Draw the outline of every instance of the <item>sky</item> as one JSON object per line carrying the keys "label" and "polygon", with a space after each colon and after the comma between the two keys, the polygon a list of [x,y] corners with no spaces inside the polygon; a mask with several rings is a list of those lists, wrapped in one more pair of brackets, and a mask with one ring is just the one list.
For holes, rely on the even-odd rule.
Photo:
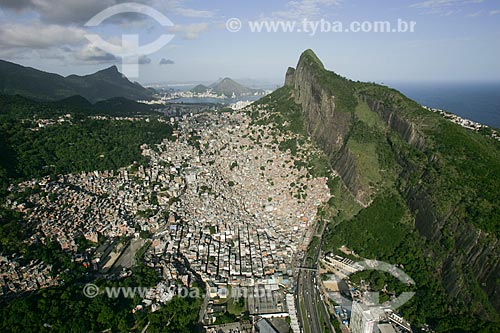
{"label": "sky", "polygon": [[[435,81],[452,82],[475,81],[500,81],[500,1],[496,0],[275,0],[219,0],[205,1],[183,0],[140,0],[136,3],[150,7],[169,20],[168,25],[145,13],[124,13],[109,17],[96,26],[88,26],[87,22],[101,11],[126,2],[119,0],[0,0],[0,59],[63,75],[75,74],[84,75],[114,65],[120,69],[125,60],[112,52],[105,51],[87,39],[85,35],[94,34],[124,50],[131,48],[122,35],[138,35],[138,45],[146,45],[167,34],[174,37],[160,49],[139,56],[139,74],[134,80],[144,84],[168,82],[210,82],[220,78],[249,79],[276,84],[282,84],[287,67],[295,66],[301,53],[308,48],[313,49],[328,69],[355,80],[379,82],[397,82]],[[409,24],[414,21],[414,32],[346,32],[344,28],[350,29],[352,22],[371,24],[378,21],[388,21],[392,29],[398,26],[398,20]],[[293,24],[294,32],[251,31],[250,23]],[[318,30],[313,34],[313,25],[304,25],[304,19],[310,24],[317,24]],[[329,31],[328,25],[337,27],[335,31]],[[319,31],[322,23],[325,31]]]}

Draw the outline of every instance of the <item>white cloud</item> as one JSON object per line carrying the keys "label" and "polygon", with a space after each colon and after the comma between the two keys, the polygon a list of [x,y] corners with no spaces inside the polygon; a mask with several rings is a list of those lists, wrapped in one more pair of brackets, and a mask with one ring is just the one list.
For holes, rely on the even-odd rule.
{"label": "white cloud", "polygon": [[1,3],[0,6],[5,8],[12,9],[19,11],[32,11],[38,14],[42,22],[65,24],[73,23],[80,24],[85,22],[102,10],[117,3],[117,0],[87,0],[83,1],[77,0],[24,0],[20,1],[14,0],[8,0]]}
{"label": "white cloud", "polygon": [[495,15],[500,14],[500,10],[492,10],[491,12],[490,10],[490,15]]}
{"label": "white cloud", "polygon": [[181,16],[193,18],[206,18],[213,17],[216,13],[213,11],[205,10],[201,10],[187,7],[186,4],[187,0],[150,0],[149,5],[162,12],[168,15],[169,11]]}
{"label": "white cloud", "polygon": [[35,51],[41,59],[55,60],[60,61],[64,61],[68,58],[66,58],[66,54],[59,49],[53,48],[49,48],[51,49],[43,49],[37,50]]}
{"label": "white cloud", "polygon": [[273,12],[271,16],[278,18],[296,20],[305,18],[312,19],[316,18],[322,14],[322,10],[326,7],[331,7],[339,5],[341,2],[341,0],[292,0],[287,3],[285,10],[281,11]]}
{"label": "white cloud", "polygon": [[411,5],[411,7],[418,8],[427,8],[446,7],[456,5],[461,5],[471,3],[481,3],[485,0],[428,0],[421,2]]}
{"label": "white cloud", "polygon": [[482,15],[483,13],[482,9],[481,11],[479,11],[469,14],[468,17],[478,17]]}
{"label": "white cloud", "polygon": [[[130,64],[130,63],[135,64],[135,60],[128,58],[123,59],[96,47],[91,44],[86,44],[81,50],[77,52],[73,52],[75,60],[80,63],[93,64],[105,64],[118,63],[118,62]],[[152,63],[152,59],[146,55],[140,55],[138,60],[138,64],[143,65],[148,65]]]}
{"label": "white cloud", "polygon": [[84,39],[85,31],[81,29],[56,25],[51,25],[36,23],[32,24],[4,24],[0,25],[0,45],[4,47],[18,48],[44,49],[56,46],[73,45],[81,44]]}
{"label": "white cloud", "polygon": [[32,0],[2,0],[1,4],[0,2],[0,7],[3,7],[16,10],[21,10],[31,5],[32,4]]}
{"label": "white cloud", "polygon": [[10,48],[6,48],[0,47],[0,58],[5,59],[9,59],[15,61],[15,62],[20,60],[21,59],[31,59],[35,56],[36,56],[40,55],[34,50],[28,49]]}
{"label": "white cloud", "polygon": [[78,53],[75,54],[75,58],[79,61],[87,63],[97,64],[106,63],[114,63],[120,60],[117,57],[98,48],[90,44],[86,44]]}
{"label": "white cloud", "polygon": [[427,0],[413,4],[409,7],[424,10],[424,13],[429,14],[447,15],[451,15],[462,11],[463,7],[469,4],[480,4],[485,0]]}
{"label": "white cloud", "polygon": [[176,25],[168,29],[170,33],[181,34],[183,38],[192,40],[193,39],[197,39],[200,33],[207,31],[209,27],[207,23],[195,23],[197,24],[183,25]]}
{"label": "white cloud", "polygon": [[[107,8],[121,3],[130,2],[130,0],[2,0],[0,3],[0,8],[4,8],[19,11],[23,11],[30,10],[37,13],[42,21],[51,23],[68,24],[83,24],[99,12]],[[184,5],[185,0],[135,0],[135,2],[150,6],[166,14],[172,12],[184,17],[212,17],[215,13],[211,11],[188,8]],[[128,22],[144,20],[145,16],[131,14],[126,16]]]}
{"label": "white cloud", "polygon": [[182,16],[194,18],[207,18],[212,17],[216,14],[215,13],[211,11],[198,10],[187,8],[177,7],[175,10],[176,13]]}

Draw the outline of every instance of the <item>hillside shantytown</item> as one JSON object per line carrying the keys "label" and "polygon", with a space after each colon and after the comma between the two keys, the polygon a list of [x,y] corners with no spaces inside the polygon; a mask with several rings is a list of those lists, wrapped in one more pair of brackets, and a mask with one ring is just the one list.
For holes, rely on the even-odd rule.
{"label": "hillside shantytown", "polygon": [[[364,163],[388,163],[370,149],[372,143],[359,147],[359,128],[373,137],[382,136],[383,120],[415,148],[426,150],[429,144],[418,127],[402,117],[393,122],[386,106],[370,100],[372,86],[359,84],[359,100],[353,115],[362,121],[345,137],[348,120],[342,110],[353,96],[346,95],[343,104],[328,106],[337,118],[337,142],[328,143],[341,150],[332,163],[321,145],[323,140],[332,140],[318,129],[309,134],[304,123],[322,100],[311,100],[308,90],[311,84],[326,90],[331,89],[315,77],[325,69],[311,50],[301,56],[297,70],[288,69],[285,87],[255,103],[234,103],[234,108],[167,106],[162,109],[153,103],[155,109],[146,115],[122,116],[62,113],[54,118],[23,119],[27,133],[76,127],[87,121],[118,125],[165,126],[167,137],[156,143],[142,144],[139,149],[141,162],[133,161],[122,168],[50,175],[10,184],[4,207],[20,214],[32,233],[25,242],[28,249],[42,244],[70,255],[71,267],[80,267],[87,280],[97,279],[107,284],[149,274],[155,285],[127,300],[133,316],[169,312],[171,302],[182,297],[181,286],[196,291],[197,310],[193,317],[206,332],[250,332],[254,329],[297,332],[327,330],[413,332],[415,324],[390,305],[402,290],[386,276],[369,273],[355,261],[378,258],[377,251],[365,251],[353,240],[365,234],[356,230],[363,207],[368,210],[395,187],[393,168],[353,176],[352,165],[363,170],[361,155],[376,157]],[[71,269],[42,253],[27,261],[24,254],[1,255],[2,295],[7,298],[51,288],[64,288]],[[461,129],[496,142],[495,132],[484,126],[438,110],[421,107],[427,117],[436,117]],[[400,217],[381,212],[382,232],[391,237],[394,229],[398,235],[403,227],[389,224],[411,218],[401,208],[400,199],[389,199]],[[352,225],[342,224],[332,235],[324,219],[352,218]],[[408,277],[402,284],[411,290],[417,290],[422,277],[415,281]],[[335,85],[350,85],[349,81],[332,73]],[[382,293],[381,306],[371,296],[374,290]],[[370,107],[381,113],[380,120],[368,114]],[[432,332],[432,327],[424,322],[419,324],[420,330]],[[368,231],[369,243],[380,241]],[[97,160],[107,160],[105,152],[97,154]],[[346,304],[341,296],[352,300],[353,305]],[[143,265],[143,273],[138,273],[136,265]],[[397,262],[393,269],[406,267]],[[338,239],[338,235],[350,234],[347,238]],[[155,325],[152,316],[147,325]],[[385,172],[385,178],[376,175]]]}
{"label": "hillside shantytown", "polygon": [[0,0],[0,332],[259,333],[500,333],[500,86],[499,2],[478,0],[422,0],[400,1],[327,0],[241,1],[146,0],[134,1]]}

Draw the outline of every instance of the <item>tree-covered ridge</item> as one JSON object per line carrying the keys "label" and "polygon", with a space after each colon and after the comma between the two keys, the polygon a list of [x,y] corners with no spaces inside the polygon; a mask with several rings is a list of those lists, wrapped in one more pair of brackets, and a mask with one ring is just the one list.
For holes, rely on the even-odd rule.
{"label": "tree-covered ridge", "polygon": [[36,101],[19,95],[11,96],[0,94],[0,116],[2,120],[10,119],[25,120],[35,118],[41,118],[46,119],[64,115],[70,113],[76,116],[84,117],[94,115],[125,117],[150,115],[151,116],[156,116],[160,113],[154,111],[152,106],[140,103],[124,98],[114,98],[97,102],[93,104],[80,95],[76,95],[56,101],[42,102]]}
{"label": "tree-covered ridge", "polygon": [[[154,145],[165,139],[172,139],[173,126],[154,118],[139,120],[98,120],[89,118],[87,114],[93,114],[93,109],[74,108],[56,103],[37,103],[18,96],[0,98],[0,180],[0,205],[4,202],[9,184],[50,175],[109,170],[128,166],[135,162],[146,163],[140,147],[144,144]],[[0,213],[0,253],[26,253],[24,242],[30,235],[19,214],[2,207]],[[69,121],[41,128],[37,127],[34,119],[55,119],[70,113]]]}
{"label": "tree-covered ridge", "polygon": [[[471,223],[484,231],[500,236],[500,206],[496,204],[499,194],[500,172],[500,142],[491,138],[487,130],[477,132],[466,129],[445,119],[439,115],[428,111],[396,90],[376,84],[350,81],[324,69],[323,64],[312,51],[308,50],[301,56],[301,60],[315,72],[315,76],[334,97],[337,111],[353,113],[353,125],[347,141],[347,147],[362,159],[360,166],[369,165],[371,175],[381,169],[390,177],[391,173],[384,168],[365,161],[371,154],[369,145],[376,142],[376,153],[373,157],[383,163],[388,163],[398,168],[393,154],[386,154],[391,149],[404,149],[395,153],[397,159],[411,159],[404,162],[411,164],[413,174],[406,180],[399,179],[401,191],[417,185],[425,187],[425,191],[435,198],[433,203],[439,218],[449,215],[452,210],[453,216]],[[365,99],[376,101],[384,108],[391,109],[396,114],[414,125],[416,132],[425,139],[426,147],[417,151],[408,145],[398,143],[397,133],[387,127],[380,115],[370,110],[364,114],[373,119],[360,119],[359,108],[367,108]],[[360,176],[370,182],[378,177],[368,177],[366,172],[359,172]],[[392,174],[397,176],[401,170],[394,169]],[[375,127],[369,124],[374,121],[378,123]],[[276,92],[275,98],[279,98],[280,92]],[[272,94],[268,99],[274,99]]]}
{"label": "tree-covered ridge", "polygon": [[426,110],[416,103],[395,90],[374,84],[356,83],[356,89],[359,95],[382,101],[384,106],[393,110],[410,121],[421,135],[425,138],[426,146],[419,158],[407,162],[412,164],[413,172],[418,175],[405,184],[405,188],[414,187],[418,183],[425,187],[425,191],[429,193],[437,212],[438,217],[444,217],[453,212],[451,218],[464,220],[475,225],[482,230],[500,237],[500,207],[497,203],[500,193],[500,146],[500,142],[491,138],[487,132],[477,132],[466,129],[443,118],[439,115]]}
{"label": "tree-covered ridge", "polygon": [[[2,157],[0,164],[0,180],[4,189],[9,182],[56,174],[60,174],[99,170],[111,170],[129,165],[135,161],[144,163],[140,148],[142,144],[158,144],[164,139],[170,138],[174,128],[165,122],[160,122],[154,117],[149,120],[104,120],[92,119],[87,116],[101,113],[93,108],[85,109],[58,103],[37,103],[17,96],[0,98],[0,153]],[[37,128],[37,119],[56,119],[67,114],[71,115],[65,122],[52,126]]]}
{"label": "tree-covered ridge", "polygon": [[88,119],[74,124],[66,124],[48,127],[42,130],[34,131],[24,128],[19,124],[6,128],[1,129],[8,138],[7,143],[11,148],[14,154],[12,158],[15,162],[12,176],[22,178],[39,177],[51,174],[62,174],[85,171],[100,170],[111,170],[131,164],[135,161],[144,162],[141,154],[140,145],[144,143],[158,143],[173,132],[171,127],[159,122],[134,121],[94,120]]}
{"label": "tree-covered ridge", "polygon": [[[466,263],[458,270],[466,279],[463,285],[465,297],[450,297],[443,271],[443,265],[467,256],[459,250],[457,226],[469,226],[487,239],[498,239],[500,223],[498,200],[500,196],[500,144],[484,132],[465,129],[422,107],[395,90],[375,84],[350,81],[326,70],[312,51],[306,51],[302,56],[297,69],[308,66],[308,70],[314,72],[314,80],[321,82],[325,90],[333,94],[336,107],[335,112],[346,112],[352,114],[348,134],[343,137],[344,147],[353,159],[359,182],[368,186],[372,192],[372,202],[365,208],[360,207],[340,181],[330,181],[329,185],[334,196],[320,214],[330,223],[324,242],[323,251],[334,251],[344,244],[362,256],[389,262],[401,266],[417,283],[416,297],[402,309],[403,315],[415,325],[429,323],[437,332],[492,332],[500,330],[499,317],[485,291]],[[296,85],[287,85],[255,104],[272,110],[270,119],[261,119],[256,121],[277,120],[277,126],[294,124],[299,130],[306,127],[303,107],[294,103],[294,97],[301,94]],[[416,227],[416,219],[443,221],[442,236],[437,242],[425,234],[427,226]],[[342,150],[325,164],[334,165],[336,158],[341,158]],[[297,75],[297,71],[289,70],[290,75]],[[408,142],[416,138],[417,145]],[[303,84],[308,88],[314,81]]]}

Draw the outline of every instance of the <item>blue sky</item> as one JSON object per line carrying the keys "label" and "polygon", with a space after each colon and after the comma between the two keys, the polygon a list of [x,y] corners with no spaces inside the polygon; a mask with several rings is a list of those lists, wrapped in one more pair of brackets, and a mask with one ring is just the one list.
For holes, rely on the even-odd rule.
{"label": "blue sky", "polygon": [[[114,64],[120,66],[121,60],[89,43],[84,34],[95,33],[116,44],[120,44],[122,34],[139,34],[140,44],[152,42],[162,34],[175,34],[174,39],[159,51],[141,57],[139,82],[148,83],[174,81],[183,82],[214,81],[221,77],[248,78],[281,84],[287,66],[295,66],[301,52],[309,48],[313,49],[323,61],[326,67],[355,80],[383,82],[408,81],[500,81],[500,0],[385,0],[377,1],[355,0],[278,0],[234,1],[142,0],[138,2],[156,9],[170,19],[175,26],[165,28],[148,16],[124,14],[109,19],[95,29],[83,26],[90,18],[104,9],[123,2],[119,0],[1,0],[0,5],[0,58],[40,69],[65,75],[73,73],[87,74]],[[388,21],[395,25],[398,19],[416,22],[415,33],[388,33],[318,32],[314,35],[301,32],[251,32],[247,21],[268,20],[287,20],[301,23],[304,18],[311,20],[341,21],[346,27],[353,21]],[[238,18],[243,23],[240,32],[227,32],[226,23],[229,18]]]}

